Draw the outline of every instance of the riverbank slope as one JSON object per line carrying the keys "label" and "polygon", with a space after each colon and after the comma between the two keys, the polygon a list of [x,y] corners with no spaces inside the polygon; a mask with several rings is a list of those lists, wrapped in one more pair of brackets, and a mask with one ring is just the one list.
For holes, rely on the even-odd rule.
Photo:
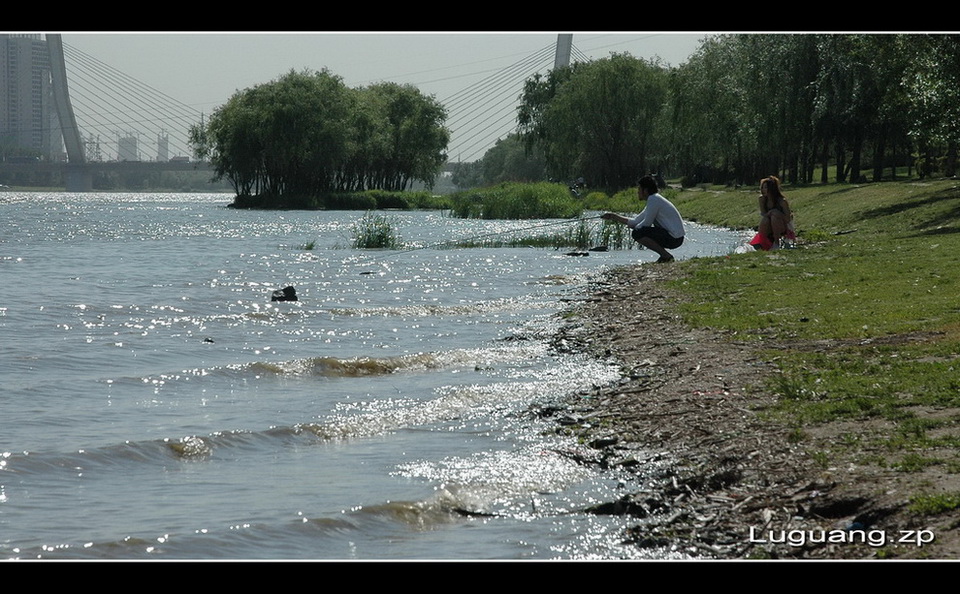
{"label": "riverbank slope", "polygon": [[[571,308],[556,342],[559,349],[578,350],[618,362],[625,370],[621,383],[576,395],[563,426],[597,448],[596,464],[633,468],[642,487],[593,511],[630,516],[625,538],[644,548],[672,547],[707,558],[960,559],[960,369],[960,312],[953,254],[960,248],[960,193],[954,180],[934,183],[902,183],[872,187],[815,188],[789,193],[803,241],[797,249],[616,269],[597,281],[584,301]],[[708,211],[749,213],[753,193],[678,197],[678,205],[688,218],[731,225]]]}

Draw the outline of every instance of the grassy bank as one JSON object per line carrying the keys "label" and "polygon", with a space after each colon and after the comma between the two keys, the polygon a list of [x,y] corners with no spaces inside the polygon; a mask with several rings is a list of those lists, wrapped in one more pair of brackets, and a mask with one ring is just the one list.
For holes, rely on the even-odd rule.
{"label": "grassy bank", "polygon": [[[879,471],[903,473],[919,511],[932,509],[918,504],[946,491],[948,501],[959,500],[954,485],[960,472],[960,278],[956,261],[960,250],[960,181],[942,180],[784,189],[794,211],[800,242],[798,249],[749,253],[679,263],[687,274],[676,286],[692,298],[680,311],[690,324],[714,328],[732,339],[754,341],[781,369],[763,388],[778,394],[778,406],[766,412],[789,426],[790,436],[828,469],[843,464],[865,465]],[[738,228],[755,227],[758,218],[756,189],[749,190],[678,192],[672,198],[688,219]]]}

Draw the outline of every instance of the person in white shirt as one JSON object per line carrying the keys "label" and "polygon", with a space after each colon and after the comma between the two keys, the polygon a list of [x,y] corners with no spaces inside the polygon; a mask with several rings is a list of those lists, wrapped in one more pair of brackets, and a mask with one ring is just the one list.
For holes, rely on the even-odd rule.
{"label": "person in white shirt", "polygon": [[638,181],[638,196],[641,201],[646,201],[646,205],[641,213],[632,219],[610,212],[603,214],[601,218],[620,222],[633,229],[632,236],[638,243],[656,252],[659,256],[658,263],[670,262],[676,259],[667,249],[674,249],[682,245],[685,233],[681,215],[672,203],[659,194],[659,189],[653,176],[647,175]]}

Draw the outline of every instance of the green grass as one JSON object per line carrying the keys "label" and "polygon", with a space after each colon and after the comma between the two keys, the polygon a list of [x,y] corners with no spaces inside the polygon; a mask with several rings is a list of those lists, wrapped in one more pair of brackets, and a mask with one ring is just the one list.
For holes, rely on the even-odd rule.
{"label": "green grass", "polygon": [[935,515],[960,508],[960,493],[943,493],[941,494],[929,494],[919,495],[912,497],[908,508],[913,512],[919,515]]}
{"label": "green grass", "polygon": [[903,472],[918,472],[923,470],[930,466],[942,464],[944,461],[937,458],[926,457],[914,452],[909,452],[903,456],[901,460],[894,465],[894,469]]}
{"label": "green grass", "polygon": [[[780,416],[789,427],[839,420],[880,419],[889,423],[893,431],[870,442],[889,451],[888,467],[911,473],[933,464],[943,464],[948,473],[960,468],[960,458],[942,459],[943,449],[957,451],[960,410],[960,276],[957,263],[960,252],[960,184],[953,179],[928,182],[888,182],[877,184],[785,187],[785,193],[793,208],[800,241],[798,249],[738,254],[680,262],[686,274],[674,287],[691,297],[678,310],[693,325],[713,328],[732,339],[752,342],[775,358],[781,374],[772,376],[766,388],[778,396],[778,404],[768,413]],[[672,198],[686,218],[746,230],[758,222],[756,190],[680,191]],[[957,410],[946,422],[923,419],[916,410]],[[929,437],[933,426],[948,431],[947,435]],[[924,453],[938,447],[940,455]]]}
{"label": "green grass", "polygon": [[[804,249],[739,254],[725,258],[690,261],[688,268],[693,277],[684,282],[697,298],[683,312],[695,324],[722,328],[749,336],[784,339],[797,338],[872,338],[913,331],[942,329],[960,323],[960,303],[951,297],[960,291],[960,275],[955,273],[960,236],[960,192],[955,181],[933,184],[890,183],[846,190],[809,188],[791,193],[800,235],[804,239],[803,221],[818,231],[817,243]],[[722,205],[744,200],[735,192],[713,196],[709,209],[699,197],[688,203],[678,199],[678,205],[686,215],[686,208],[712,223],[730,224],[741,216],[721,216]],[[835,235],[839,231],[852,229],[857,231]]]}
{"label": "green grass", "polygon": [[[877,233],[888,233],[911,228],[916,232],[931,234],[955,232],[960,209],[957,203],[958,182],[953,180],[911,181],[870,184],[838,184],[784,187],[784,192],[795,214],[795,223],[800,233],[817,229],[831,233],[850,231]],[[669,196],[687,219],[739,229],[755,228],[758,221],[758,187],[732,190],[690,191],[677,192]]]}

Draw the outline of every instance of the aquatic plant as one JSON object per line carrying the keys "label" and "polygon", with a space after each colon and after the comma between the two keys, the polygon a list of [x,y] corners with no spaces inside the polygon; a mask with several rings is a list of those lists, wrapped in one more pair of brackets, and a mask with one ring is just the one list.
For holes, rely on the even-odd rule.
{"label": "aquatic plant", "polygon": [[352,226],[353,247],[359,249],[397,249],[400,244],[400,239],[393,227],[392,221],[383,215],[373,213],[368,211],[361,220]]}
{"label": "aquatic plant", "polygon": [[614,221],[603,221],[598,231],[597,245],[605,246],[609,249],[621,250],[624,249],[632,249],[636,244],[632,237],[631,230],[625,225],[620,224]]}
{"label": "aquatic plant", "polygon": [[522,235],[507,235],[476,240],[463,240],[456,243],[456,247],[509,247],[564,248],[590,249],[599,247],[610,250],[632,249],[636,245],[625,226],[616,223],[594,219],[577,219],[570,222],[575,224],[559,232]]}

